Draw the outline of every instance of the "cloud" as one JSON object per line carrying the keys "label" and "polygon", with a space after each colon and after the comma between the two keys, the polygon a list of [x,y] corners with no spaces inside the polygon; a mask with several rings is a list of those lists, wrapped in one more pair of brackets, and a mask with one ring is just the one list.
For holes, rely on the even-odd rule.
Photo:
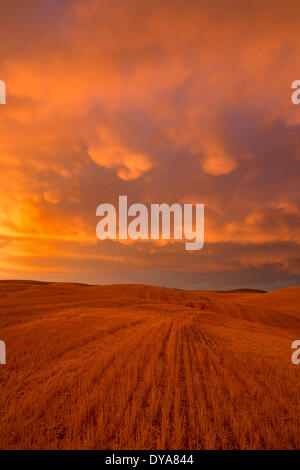
{"label": "cloud", "polygon": [[231,172],[237,167],[237,163],[228,155],[224,151],[217,143],[214,142],[206,144],[204,151],[203,170],[208,174],[216,176],[229,174]]}
{"label": "cloud", "polygon": [[[103,167],[115,169],[119,178],[126,181],[135,179],[139,177],[144,173],[149,170],[152,166],[151,158],[145,154],[123,146],[118,138],[114,135],[112,131],[108,129],[102,129],[101,136],[101,140],[96,140],[96,142],[89,145],[88,152],[89,155],[94,162]],[[111,144],[115,142],[115,146]]]}
{"label": "cloud", "polygon": [[[1,79],[7,84],[7,104],[0,107],[0,199],[2,210],[0,217],[1,256],[6,269],[1,276],[16,272],[28,276],[42,270],[44,276],[63,273],[65,279],[97,280],[102,269],[110,280],[119,279],[156,279],[159,283],[189,285],[206,284],[204,272],[209,272],[211,285],[215,285],[213,273],[221,284],[221,273],[231,272],[227,282],[251,282],[251,274],[266,285],[294,282],[298,275],[295,251],[300,244],[299,221],[299,181],[300,109],[290,104],[291,82],[298,78],[297,58],[300,51],[298,24],[299,5],[296,1],[272,2],[272,16],[267,2],[189,1],[182,0],[143,2],[138,1],[76,0],[71,2],[45,1],[38,5],[32,0],[1,6],[0,57]],[[181,243],[156,244],[152,243],[98,244],[95,234],[95,209],[102,202],[116,203],[119,194],[127,194],[130,202],[154,203],[186,201],[206,203],[205,248],[195,257],[184,255]],[[277,245],[279,252],[273,255],[268,247]]]}

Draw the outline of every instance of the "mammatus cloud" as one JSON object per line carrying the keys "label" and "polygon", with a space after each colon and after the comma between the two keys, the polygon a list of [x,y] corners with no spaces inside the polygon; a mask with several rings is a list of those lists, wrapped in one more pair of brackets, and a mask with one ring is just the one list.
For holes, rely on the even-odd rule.
{"label": "mammatus cloud", "polygon": [[111,146],[93,146],[89,148],[89,155],[93,161],[103,167],[115,169],[119,178],[123,180],[132,180],[138,178],[145,172],[151,168],[152,164],[150,158],[145,154],[133,152],[126,148],[117,146],[109,147]]}
{"label": "mammatus cloud", "polygon": [[237,163],[225,152],[218,142],[206,142],[204,145],[204,149],[203,170],[208,174],[216,176],[229,174],[232,171],[237,167]]}
{"label": "mammatus cloud", "polygon": [[[0,107],[0,197],[1,207],[0,224],[2,277],[34,277],[95,282],[138,281],[197,288],[261,284],[269,287],[299,283],[299,215],[300,207],[299,180],[300,108],[291,104],[290,95],[291,82],[298,78],[297,58],[300,51],[298,24],[299,3],[292,0],[285,3],[273,1],[271,15],[268,2],[232,3],[219,0],[213,3],[197,1],[184,2],[180,0],[144,2],[76,0],[72,2],[47,1],[37,7],[35,1],[1,7],[0,62],[1,78],[7,83],[7,104]],[[161,243],[134,243],[98,242],[95,232],[95,209],[102,202],[114,203],[120,194],[127,194],[130,203],[195,202],[206,204],[205,248],[196,255],[183,253],[179,242]]]}

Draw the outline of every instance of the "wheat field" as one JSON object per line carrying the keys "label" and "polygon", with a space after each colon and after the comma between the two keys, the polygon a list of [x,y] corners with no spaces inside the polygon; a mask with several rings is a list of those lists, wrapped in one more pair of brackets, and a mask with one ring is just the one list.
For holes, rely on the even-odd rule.
{"label": "wheat field", "polygon": [[266,293],[244,291],[231,293],[177,290],[139,285],[89,286],[76,284],[0,281],[0,339],[6,342],[8,364],[0,366],[0,449],[300,449],[300,368],[291,363],[291,343],[300,337],[300,288],[289,288]]}

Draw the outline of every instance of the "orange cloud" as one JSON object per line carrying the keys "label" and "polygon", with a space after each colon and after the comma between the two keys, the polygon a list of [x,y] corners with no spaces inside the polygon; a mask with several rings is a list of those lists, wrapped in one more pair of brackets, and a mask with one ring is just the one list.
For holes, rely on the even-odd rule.
{"label": "orange cloud", "polygon": [[[290,104],[291,82],[299,77],[298,60],[300,49],[298,15],[300,8],[296,1],[272,2],[272,13],[268,2],[232,3],[222,0],[212,2],[173,0],[147,2],[133,1],[84,0],[36,2],[29,0],[18,6],[8,2],[1,8],[0,55],[1,79],[7,84],[7,104],[0,107],[0,253],[4,277],[15,269],[27,277],[41,270],[47,278],[63,272],[65,278],[99,282],[99,272],[104,272],[102,280],[127,280],[131,271],[133,281],[157,279],[157,282],[189,286],[192,282],[205,284],[205,271],[210,273],[212,286],[219,273],[231,271],[230,282],[251,281],[251,269],[262,283],[298,282],[298,259],[295,253],[300,242],[299,223],[300,198],[299,191],[300,107]],[[205,248],[196,258],[183,253],[180,244],[98,243],[95,236],[95,208],[102,202],[115,202],[119,194],[127,194],[130,202],[188,202],[206,203]],[[270,245],[277,247],[276,256],[269,252]]]}

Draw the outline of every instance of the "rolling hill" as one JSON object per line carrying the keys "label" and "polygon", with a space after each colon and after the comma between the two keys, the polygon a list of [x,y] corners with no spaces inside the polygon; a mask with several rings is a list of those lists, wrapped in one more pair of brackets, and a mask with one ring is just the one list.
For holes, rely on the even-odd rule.
{"label": "rolling hill", "polygon": [[300,286],[269,292],[241,290],[228,292],[188,291],[141,285],[90,286],[81,284],[49,283],[30,281],[0,281],[0,339],[6,342],[8,364],[0,366],[0,449],[300,449],[300,368],[291,363],[291,343],[300,338]]}

